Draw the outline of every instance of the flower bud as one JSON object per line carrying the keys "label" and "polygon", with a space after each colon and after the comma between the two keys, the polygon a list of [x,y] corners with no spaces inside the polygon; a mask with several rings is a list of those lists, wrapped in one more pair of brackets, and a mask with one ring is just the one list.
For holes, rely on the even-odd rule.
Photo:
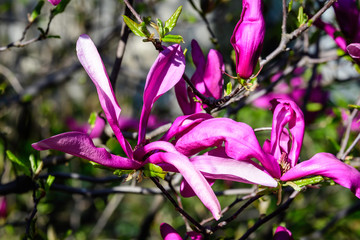
{"label": "flower bud", "polygon": [[243,0],[243,8],[242,13],[240,19],[235,28],[232,36],[230,41],[235,51],[236,55],[236,73],[242,78],[247,79],[251,77],[255,68],[262,49],[264,39],[265,31],[265,24],[264,19],[262,13],[262,4],[261,0]]}

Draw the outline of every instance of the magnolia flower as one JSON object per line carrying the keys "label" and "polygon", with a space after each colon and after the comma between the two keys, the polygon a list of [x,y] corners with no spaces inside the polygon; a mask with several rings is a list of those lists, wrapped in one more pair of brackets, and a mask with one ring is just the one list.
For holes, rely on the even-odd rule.
{"label": "magnolia flower", "polygon": [[61,1],[62,0],[48,0],[51,4],[55,6],[59,4]]}
{"label": "magnolia flower", "polygon": [[[160,232],[163,239],[164,240],[181,240],[183,239],[173,227],[166,223],[162,223],[160,226]],[[202,235],[200,233],[194,232],[188,232],[187,234],[190,238],[192,240],[200,240],[204,239]]]}
{"label": "magnolia flower", "polygon": [[[77,53],[79,60],[97,88],[99,99],[105,115],[115,135],[123,149],[127,157],[123,157],[111,154],[103,148],[97,148],[93,143],[91,138],[86,133],[78,132],[70,132],[57,135],[31,145],[37,150],[46,150],[51,149],[58,150],[85,159],[89,160],[110,168],[121,169],[139,169],[148,163],[161,164],[167,163],[175,172],[180,172],[190,185],[192,189],[204,204],[212,213],[216,219],[220,219],[220,205],[215,195],[210,186],[202,174],[193,166],[188,158],[177,151],[173,145],[168,142],[160,141],[153,142],[145,145],[145,130],[152,106],[157,99],[164,93],[174,86],[181,78],[184,72],[185,66],[185,59],[180,46],[176,45],[171,46],[163,50],[159,55],[151,69],[147,77],[144,93],[144,103],[140,119],[139,134],[137,150],[135,153],[127,140],[123,136],[119,127],[119,122],[121,109],[117,101],[113,91],[107,74],[102,61],[93,42],[87,35],[81,35],[77,43]],[[146,159],[146,155],[157,152]]]}
{"label": "magnolia flower", "polygon": [[[193,61],[196,67],[196,70],[191,79],[191,81],[194,85],[198,91],[206,97],[211,97],[217,99],[221,97],[223,86],[224,81],[222,77],[222,71],[224,71],[224,66],[222,57],[220,53],[216,50],[210,49],[209,53],[206,59],[198,43],[193,39],[191,43],[192,51],[191,53]],[[202,111],[202,105],[199,99],[199,102],[195,102],[193,98],[197,98],[190,88],[187,88],[185,82],[182,78],[175,86],[175,91],[177,99],[182,110],[184,114],[188,114],[197,113]]]}
{"label": "magnolia flower", "polygon": [[287,228],[280,226],[278,226],[274,234],[273,239],[276,240],[293,240],[292,234]]}
{"label": "magnolia flower", "polygon": [[[92,161],[110,168],[121,169],[139,169],[148,163],[156,164],[166,171],[180,172],[191,190],[211,212],[215,219],[219,219],[221,210],[220,205],[206,178],[215,179],[220,179],[259,184],[271,187],[277,187],[277,182],[260,167],[250,161],[237,161],[243,156],[257,158],[266,165],[267,155],[263,152],[253,151],[253,143],[260,148],[253,131],[248,125],[224,118],[216,119],[205,113],[197,113],[186,116],[182,116],[176,119],[167,133],[158,141],[147,143],[145,139],[145,130],[152,106],[158,98],[172,87],[181,79],[185,67],[184,56],[179,45],[174,45],[163,50],[157,58],[148,75],[144,92],[144,103],[140,120],[138,143],[134,150],[121,133],[119,120],[121,109],[116,99],[104,66],[95,46],[87,35],[81,35],[77,43],[77,52],[79,60],[97,88],[100,102],[107,120],[124,151],[127,157],[123,157],[111,154],[104,149],[95,147],[88,134],[80,132],[70,132],[57,135],[31,145],[38,150],[45,150],[52,149],[61,151]],[[197,142],[214,149],[203,156],[195,156],[203,150],[193,143],[193,135],[197,137]],[[228,142],[227,154],[223,154],[222,142]],[[213,136],[207,136],[208,132],[217,133]],[[190,137],[186,136],[190,133]]]}
{"label": "magnolia flower", "polygon": [[347,50],[349,54],[353,59],[358,60],[360,59],[360,43],[352,43],[347,46]]}
{"label": "magnolia flower", "polygon": [[[299,157],[302,145],[305,127],[303,114],[300,109],[293,101],[280,99],[277,99],[273,102],[274,106],[274,112],[273,123],[270,140],[266,140],[263,147],[264,151],[272,155],[276,161],[271,163],[278,168],[276,172],[268,171],[273,177],[278,178],[283,181],[289,181],[312,175],[318,175],[330,178],[340,185],[350,189],[360,199],[360,174],[358,170],[342,162],[333,155],[329,153],[318,153],[308,160],[297,164]],[[284,127],[288,125],[289,131]]]}
{"label": "magnolia flower", "polygon": [[230,41],[235,51],[236,57],[236,72],[241,78],[246,79],[250,78],[256,66],[261,53],[264,39],[265,31],[265,22],[262,13],[262,0],[242,0],[243,7],[239,22],[237,23]]}

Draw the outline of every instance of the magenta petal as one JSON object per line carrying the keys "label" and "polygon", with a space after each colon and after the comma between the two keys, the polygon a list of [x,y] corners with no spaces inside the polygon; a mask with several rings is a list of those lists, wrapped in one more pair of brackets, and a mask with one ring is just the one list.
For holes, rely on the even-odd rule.
{"label": "magenta petal", "polygon": [[48,0],[51,4],[55,6],[59,4],[61,1],[62,0]]}
{"label": "magenta petal", "polygon": [[121,169],[137,169],[141,167],[141,164],[133,160],[108,153],[104,148],[99,148],[95,147],[91,138],[87,134],[79,132],[67,132],[49,138],[33,144],[32,145],[33,148],[40,151],[44,150],[48,150],[52,149],[67,153],[78,157],[92,161],[107,167]]}
{"label": "magenta petal", "polygon": [[355,59],[359,59],[360,57],[360,43],[352,43],[347,46],[347,50],[350,56]]}
{"label": "magenta petal", "polygon": [[[180,192],[181,196],[187,198],[191,197],[196,196],[196,195],[192,188],[185,179],[183,179],[180,185]],[[210,186],[211,186],[215,183],[215,179],[206,178],[205,176],[205,178]]]}
{"label": "magenta petal", "polygon": [[104,130],[105,126],[105,124],[106,124],[104,119],[98,116],[97,117],[95,121],[94,127],[92,128],[90,134],[88,135],[92,138],[96,138],[100,137]]}
{"label": "magenta petal", "polygon": [[195,112],[195,102],[189,99],[187,86],[185,80],[183,79],[181,79],[175,86],[174,88],[177,100],[182,111],[185,115],[191,114]]}
{"label": "magenta petal", "polygon": [[176,44],[167,48],[161,52],[155,61],[150,70],[148,74],[145,86],[143,98],[144,102],[140,119],[139,133],[138,144],[142,142],[145,138],[145,133],[146,127],[151,110],[152,106],[159,97],[172,88],[175,84],[179,82],[182,77],[185,70],[185,58],[180,45]]}
{"label": "magenta petal", "polygon": [[230,41],[235,51],[236,55],[236,71],[238,75],[242,78],[246,79],[251,77],[255,68],[262,49],[265,32],[265,22],[262,13],[262,0],[243,0],[243,8],[240,19],[235,28],[232,35]]}
{"label": "magenta petal", "polygon": [[149,162],[156,164],[163,162],[170,164],[177,168],[177,169],[189,184],[195,193],[202,202],[210,211],[213,215],[217,221],[220,217],[221,210],[219,202],[209,184],[201,173],[193,166],[188,158],[182,154],[170,153],[159,152],[152,155],[148,158]]}
{"label": "magenta petal", "polygon": [[83,34],[78,39],[76,47],[78,58],[80,62],[97,88],[99,99],[107,119],[114,133],[123,149],[129,158],[132,158],[132,150],[130,145],[123,136],[120,130],[119,123],[121,109],[117,101],[112,88],[111,84],[104,66],[96,47],[88,35]]}
{"label": "magenta petal", "polygon": [[176,230],[168,224],[166,223],[162,223],[160,226],[160,231],[161,235],[164,240],[182,240],[182,237],[178,234]]}
{"label": "magenta petal", "polygon": [[291,167],[295,166],[298,160],[301,150],[304,133],[305,126],[303,113],[296,103],[290,100],[282,99],[277,99],[272,102],[276,106],[274,110],[273,123],[271,135],[271,139],[272,153],[275,158],[279,159],[282,153],[281,148],[282,142],[286,136],[283,136],[285,130],[285,125],[288,124],[289,129],[292,136],[291,144],[291,148],[289,152],[287,152]]}
{"label": "magenta petal", "polygon": [[274,158],[263,151],[258,142],[254,132],[251,127],[246,124],[238,122],[225,118],[215,118],[213,119],[209,119],[202,122],[193,128],[187,133],[180,137],[175,146],[178,151],[187,156],[191,156],[210,147],[218,147],[225,143],[226,154],[230,157],[237,160],[248,160],[252,158],[258,159],[264,167],[273,177],[278,178],[280,177],[280,169],[278,164]]}
{"label": "magenta petal", "polygon": [[252,184],[256,184],[271,187],[277,187],[277,182],[270,175],[259,168],[251,161],[241,161],[229,158],[225,158],[205,155],[206,156],[197,156],[190,159],[190,160],[194,167],[200,171],[206,178],[227,180],[240,182]]}
{"label": "magenta petal", "polygon": [[195,114],[183,116],[178,117],[171,126],[169,130],[165,133],[161,139],[163,141],[169,141],[173,138],[177,139],[183,135],[197,125],[203,121],[207,119],[209,119],[214,118],[210,115],[205,113],[195,113]]}
{"label": "magenta petal", "polygon": [[312,175],[318,175],[330,178],[340,185],[344,187],[348,188],[360,199],[360,172],[354,168],[344,163],[338,159],[333,155],[329,153],[318,153],[308,160],[300,163],[295,166],[285,173],[281,178],[282,181],[288,181],[293,180]]}
{"label": "magenta petal", "polygon": [[280,226],[276,229],[273,239],[276,240],[293,240],[292,234],[287,228]]}
{"label": "magenta petal", "polygon": [[221,54],[217,50],[211,49],[210,50],[207,59],[203,78],[204,80],[205,87],[205,91],[203,94],[208,97],[213,97],[217,99],[221,97],[223,89],[224,80],[222,76],[224,69],[223,59]]}

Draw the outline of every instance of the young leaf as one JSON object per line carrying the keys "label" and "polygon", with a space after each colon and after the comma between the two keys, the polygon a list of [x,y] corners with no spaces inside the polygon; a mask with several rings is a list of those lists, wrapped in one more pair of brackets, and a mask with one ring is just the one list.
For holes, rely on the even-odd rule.
{"label": "young leaf", "polygon": [[128,17],[124,15],[123,14],[123,18],[125,23],[134,34],[141,37],[145,37],[147,36],[143,33],[142,29],[142,25],[135,22]]}
{"label": "young leaf", "polygon": [[143,169],[144,176],[149,177],[161,177],[159,178],[164,179],[167,173],[166,171],[165,173],[161,167],[154,164],[149,163],[144,166],[144,171]]}
{"label": "young leaf", "polygon": [[37,171],[38,165],[38,161],[36,160],[34,155],[32,153],[29,157],[29,159],[32,171],[33,172],[35,173]]}
{"label": "young leaf", "polygon": [[301,5],[298,12],[298,18],[297,16],[298,21],[298,25],[300,26],[304,24],[305,24],[308,19],[307,13],[306,15],[303,11],[303,7]]}
{"label": "young leaf", "polygon": [[51,186],[55,179],[55,177],[51,175],[48,175],[45,185],[45,192],[47,192]]}
{"label": "young leaf", "polygon": [[167,34],[169,35],[165,35],[162,39],[163,42],[170,42],[179,43],[184,42],[183,37],[180,35],[175,35]]}
{"label": "young leaf", "polygon": [[230,82],[228,82],[226,86],[226,91],[225,96],[229,95],[232,91],[232,83]]}
{"label": "young leaf", "polygon": [[159,19],[157,19],[158,32],[159,34],[160,40],[164,37],[165,33],[163,24],[161,20]]}
{"label": "young leaf", "polygon": [[28,19],[29,23],[30,22],[36,21],[34,20],[40,15],[41,11],[42,8],[44,4],[44,0],[40,0],[40,2],[39,0],[36,6],[30,15]]}
{"label": "young leaf", "polygon": [[179,6],[177,9],[168,20],[165,21],[165,34],[166,34],[173,30],[174,26],[175,27],[182,10],[182,6]]}
{"label": "young leaf", "polygon": [[293,2],[293,0],[290,0],[288,7],[288,12],[290,12],[292,8]]}
{"label": "young leaf", "polygon": [[88,123],[93,127],[95,124],[97,116],[97,113],[96,112],[92,112],[90,115],[89,120],[88,118]]}
{"label": "young leaf", "polygon": [[7,150],[6,153],[8,158],[17,165],[20,169],[20,170],[24,172],[24,174],[30,177],[31,177],[31,174],[29,161],[25,160],[19,159],[9,150]]}
{"label": "young leaf", "polygon": [[52,16],[54,17],[54,16],[63,12],[68,4],[71,0],[62,0],[51,12]]}

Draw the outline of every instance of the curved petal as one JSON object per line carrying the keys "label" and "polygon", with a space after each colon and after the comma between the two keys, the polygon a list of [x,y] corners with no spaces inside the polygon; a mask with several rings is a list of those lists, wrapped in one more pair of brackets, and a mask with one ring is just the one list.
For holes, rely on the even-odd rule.
{"label": "curved petal", "polygon": [[130,159],[111,154],[103,148],[99,148],[95,147],[91,138],[87,134],[79,132],[67,132],[49,138],[33,144],[32,145],[33,148],[40,151],[52,149],[64,152],[78,157],[92,161],[107,167],[121,169],[136,169],[141,168],[142,164]]}
{"label": "curved petal", "polygon": [[144,101],[140,119],[139,133],[138,144],[139,144],[145,139],[145,135],[146,127],[151,110],[152,106],[159,97],[172,88],[175,84],[179,82],[182,77],[185,70],[185,58],[180,45],[176,44],[167,48],[161,52],[155,61],[148,74],[146,82],[144,91],[143,100]]}
{"label": "curved petal", "polygon": [[48,0],[51,4],[55,6],[59,4],[61,1],[62,0]]}
{"label": "curved petal", "polygon": [[96,47],[88,35],[83,34],[79,38],[76,45],[77,55],[80,62],[97,88],[99,99],[107,119],[114,133],[123,149],[128,157],[132,159],[132,149],[130,145],[126,140],[120,131],[119,122],[121,109],[117,101],[115,96],[107,73],[105,69],[104,65],[98,52]]}
{"label": "curved petal", "polygon": [[202,155],[191,158],[190,160],[194,167],[200,171],[206,178],[227,180],[240,182],[252,184],[256,184],[271,187],[277,187],[277,182],[269,174],[265,172],[255,165],[255,163],[251,161],[239,161],[234,159],[219,157]]}
{"label": "curved petal", "polygon": [[182,237],[178,234],[176,230],[168,224],[166,223],[162,223],[160,226],[160,231],[161,235],[164,240],[182,240]]}
{"label": "curved petal", "polygon": [[[196,195],[192,188],[184,178],[181,182],[180,187],[180,193],[182,197],[188,198],[196,196]],[[215,182],[215,179],[205,178],[206,180],[211,187]]]}
{"label": "curved petal", "polygon": [[317,19],[314,23],[314,25],[323,30],[329,35],[342,50],[346,51],[346,44],[347,46],[346,40],[344,37],[336,33],[340,32],[332,25],[328,23],[323,22],[321,19]]}
{"label": "curved petal", "polygon": [[104,130],[105,126],[105,120],[101,117],[97,116],[95,122],[94,126],[91,130],[90,135],[89,133],[90,138],[96,138],[100,137]]}
{"label": "curved petal", "polygon": [[163,136],[160,140],[165,141],[170,141],[173,137],[178,138],[183,135],[194,127],[201,122],[207,119],[209,119],[214,118],[210,115],[205,113],[197,113],[193,114],[184,116],[181,116],[175,119],[174,123],[172,124],[170,128]]}
{"label": "curved petal", "polygon": [[329,153],[318,153],[308,160],[300,163],[293,168],[286,172],[281,178],[282,181],[286,181],[293,180],[307,176],[314,175],[319,175],[333,179],[337,183],[342,186],[348,188],[360,199],[360,172],[354,168],[344,163],[338,159],[333,155]]}
{"label": "curved petal", "polygon": [[194,101],[190,100],[189,95],[188,97],[188,92],[185,80],[183,79],[181,79],[174,87],[176,97],[180,107],[183,113],[186,115],[194,113],[194,107],[195,109]]}
{"label": "curved petal", "polygon": [[178,151],[187,156],[191,156],[210,147],[218,147],[225,143],[226,154],[230,157],[237,160],[248,160],[252,158],[258,159],[264,167],[273,177],[278,178],[280,177],[280,169],[278,164],[274,158],[263,151],[258,142],[254,132],[251,127],[246,124],[238,122],[225,118],[215,118],[203,121],[178,139],[175,146]]}
{"label": "curved petal", "polygon": [[198,197],[202,202],[210,211],[213,215],[217,221],[220,217],[221,210],[219,202],[210,186],[202,174],[193,166],[188,158],[182,154],[170,153],[159,152],[151,155],[148,159],[149,162],[156,164],[164,162],[173,165],[179,171],[189,184]]}
{"label": "curved petal", "polygon": [[275,158],[279,159],[282,153],[280,146],[281,146],[280,141],[284,140],[282,135],[284,131],[285,125],[288,124],[289,130],[292,136],[291,143],[291,148],[289,152],[287,152],[291,167],[295,166],[298,160],[301,150],[304,133],[305,126],[303,113],[296,103],[290,100],[282,99],[274,99],[273,104],[275,106],[273,119],[273,123],[271,135],[271,139],[272,153]]}
{"label": "curved petal", "polygon": [[217,99],[221,97],[223,89],[224,80],[222,76],[224,70],[224,65],[222,55],[217,50],[211,49],[210,48],[206,64],[203,78],[204,80],[205,87],[205,91],[203,94],[207,97],[213,97]]}

